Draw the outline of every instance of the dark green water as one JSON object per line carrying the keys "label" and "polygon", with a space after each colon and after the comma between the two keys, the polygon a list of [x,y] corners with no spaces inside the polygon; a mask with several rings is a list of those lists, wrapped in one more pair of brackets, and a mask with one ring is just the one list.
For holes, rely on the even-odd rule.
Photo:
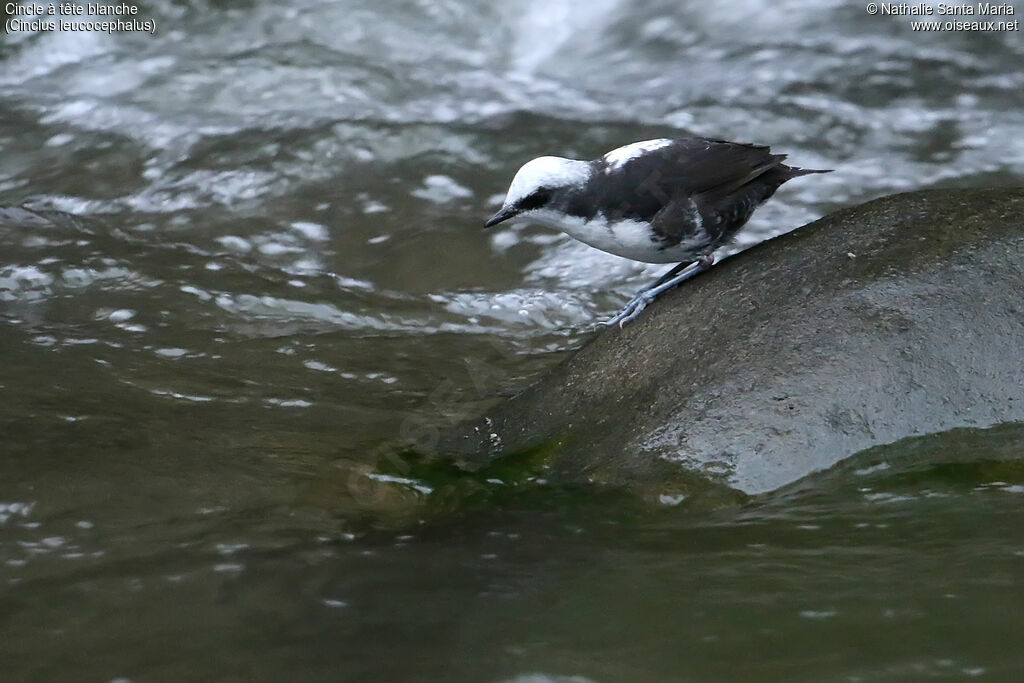
{"label": "dark green water", "polygon": [[571,683],[624,681],[1017,679],[1024,668],[1017,625],[1024,603],[1024,431],[1018,426],[955,432],[884,447],[756,500],[713,492],[684,501],[640,501],[616,491],[556,488],[528,456],[475,474],[393,453],[395,443],[451,424],[529,382],[589,338],[593,324],[655,273],[525,225],[487,234],[480,230],[519,164],[542,153],[591,157],[632,140],[685,132],[772,143],[802,166],[837,168],[834,174],[790,184],[759,212],[746,243],[793,227],[839,206],[914,187],[1019,184],[1024,174],[1024,43],[1019,34],[912,34],[901,17],[871,17],[848,3],[648,4],[567,1],[478,7],[467,2],[143,4],[139,14],[158,20],[158,34],[0,33],[0,205],[34,213],[7,212],[0,227],[0,679],[18,681],[298,680]]}

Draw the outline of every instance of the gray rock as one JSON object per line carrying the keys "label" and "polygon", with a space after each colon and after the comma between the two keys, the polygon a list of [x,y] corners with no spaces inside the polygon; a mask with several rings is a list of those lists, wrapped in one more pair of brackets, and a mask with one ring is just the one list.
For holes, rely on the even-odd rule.
{"label": "gray rock", "polygon": [[441,449],[476,467],[498,456],[543,448],[551,476],[567,482],[583,481],[643,487],[650,491],[691,491],[696,479],[715,481],[749,494],[778,488],[872,446],[958,427],[979,427],[1024,420],[1024,189],[923,191],[886,197],[838,212],[731,258],[656,302],[630,327],[605,331],[535,385],[487,412],[479,421],[448,435]]}

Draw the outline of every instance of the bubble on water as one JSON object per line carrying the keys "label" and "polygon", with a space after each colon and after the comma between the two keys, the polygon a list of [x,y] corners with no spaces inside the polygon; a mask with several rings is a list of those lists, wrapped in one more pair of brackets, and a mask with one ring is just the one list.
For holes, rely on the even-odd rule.
{"label": "bubble on water", "polygon": [[837,611],[833,610],[804,610],[799,612],[799,616],[806,619],[813,619],[818,620],[831,618],[837,615]]}
{"label": "bubble on water", "polygon": [[245,543],[217,543],[216,548],[217,552],[222,555],[232,555],[249,548],[249,544]]}
{"label": "bubble on water", "polygon": [[233,251],[244,253],[251,251],[253,247],[251,242],[241,237],[231,235],[216,237],[216,241],[226,248]]}
{"label": "bubble on water", "polygon": [[583,676],[575,675],[562,675],[542,673],[529,673],[516,676],[512,678],[504,679],[499,683],[597,683],[597,681]]}
{"label": "bubble on water", "polygon": [[[210,301],[213,297],[210,293],[197,287],[190,285],[182,285],[178,289],[184,293],[194,295],[201,301]],[[207,264],[208,267],[211,264]]]}
{"label": "bubble on water", "polygon": [[263,242],[258,248],[259,252],[263,254],[273,256],[289,253],[303,252],[303,248],[288,245],[280,242],[271,242]]}
{"label": "bubble on water", "polygon": [[51,294],[54,278],[48,273],[33,266],[9,266],[0,268],[0,301],[12,301],[20,299],[30,301],[44,298]]}
{"label": "bubble on water", "polygon": [[4,503],[0,502],[0,524],[6,523],[10,519],[15,516],[24,518],[27,517],[35,506],[35,502],[18,502]]}
{"label": "bubble on water", "polygon": [[333,599],[323,599],[322,604],[327,607],[339,609],[340,608],[344,608],[348,606],[347,602],[343,600]]}
{"label": "bubble on water", "polygon": [[155,354],[162,357],[172,359],[180,358],[184,356],[188,353],[187,349],[181,348],[161,348],[154,351]]}
{"label": "bubble on water", "polygon": [[493,233],[490,240],[492,248],[499,252],[505,251],[519,243],[519,236],[517,232],[513,230],[504,230]]}
{"label": "bubble on water", "polygon": [[361,209],[364,214],[375,214],[390,211],[390,208],[385,204],[381,202],[373,200],[366,201]]}
{"label": "bubble on water", "polygon": [[473,192],[460,184],[450,177],[445,175],[430,175],[425,178],[423,187],[415,189],[410,193],[415,197],[440,204],[446,203],[454,200],[468,198],[473,196]]}
{"label": "bubble on water", "polygon": [[265,402],[271,405],[287,408],[308,408],[313,406],[312,402],[302,399],[286,399],[268,398]]}
{"label": "bubble on water", "polygon": [[63,146],[68,144],[74,140],[74,136],[70,134],[64,133],[62,134],[58,134],[51,137],[45,142],[46,146],[55,147]]}
{"label": "bubble on water", "polygon": [[313,370],[325,372],[336,372],[337,369],[323,362],[312,360],[303,361],[303,365],[307,368]]}
{"label": "bubble on water", "polygon": [[171,390],[153,389],[149,392],[154,395],[167,397],[198,403],[202,403],[211,402],[216,400],[212,397],[190,394],[186,394]]}
{"label": "bubble on water", "polygon": [[329,236],[328,230],[326,226],[317,223],[302,221],[292,222],[290,227],[307,239],[314,241],[326,241]]}
{"label": "bubble on water", "polygon": [[334,276],[335,281],[339,288],[344,289],[355,289],[365,291],[374,291],[376,288],[372,282],[338,275]]}
{"label": "bubble on water", "polygon": [[135,310],[128,309],[119,309],[110,313],[107,317],[111,322],[117,323],[124,322],[133,318],[136,314]]}

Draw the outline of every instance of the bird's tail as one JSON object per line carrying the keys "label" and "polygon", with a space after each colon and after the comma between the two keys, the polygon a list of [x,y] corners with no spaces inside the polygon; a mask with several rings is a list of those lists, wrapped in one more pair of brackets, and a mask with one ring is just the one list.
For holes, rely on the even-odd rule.
{"label": "bird's tail", "polygon": [[789,179],[810,174],[825,173],[832,172],[833,169],[807,169],[789,166],[783,166]]}

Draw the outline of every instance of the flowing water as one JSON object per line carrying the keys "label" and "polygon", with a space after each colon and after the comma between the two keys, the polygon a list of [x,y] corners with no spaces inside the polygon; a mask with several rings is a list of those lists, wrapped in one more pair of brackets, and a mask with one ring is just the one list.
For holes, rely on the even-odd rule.
{"label": "flowing water", "polygon": [[491,6],[454,1],[181,3],[160,0],[139,5],[139,17],[157,22],[156,34],[55,31],[0,33],[0,206],[11,207],[0,221],[0,664],[4,680],[610,681],[1015,679],[1024,668],[1016,618],[1024,607],[1024,433],[1017,426],[949,434],[888,446],[762,499],[698,506],[670,497],[651,502],[604,490],[565,490],[514,470],[473,477],[427,465],[415,478],[394,473],[392,446],[426,425],[439,429],[524,385],[590,337],[594,323],[660,270],[609,257],[528,224],[481,230],[519,164],[542,153],[590,158],[635,139],[689,133],[771,143],[798,164],[837,172],[793,181],[758,213],[743,244],[789,229],[840,206],[905,189],[1019,184],[1024,172],[1024,39],[1019,31],[913,33],[907,17],[868,16],[860,3],[742,0],[733,3],[511,0]]}

